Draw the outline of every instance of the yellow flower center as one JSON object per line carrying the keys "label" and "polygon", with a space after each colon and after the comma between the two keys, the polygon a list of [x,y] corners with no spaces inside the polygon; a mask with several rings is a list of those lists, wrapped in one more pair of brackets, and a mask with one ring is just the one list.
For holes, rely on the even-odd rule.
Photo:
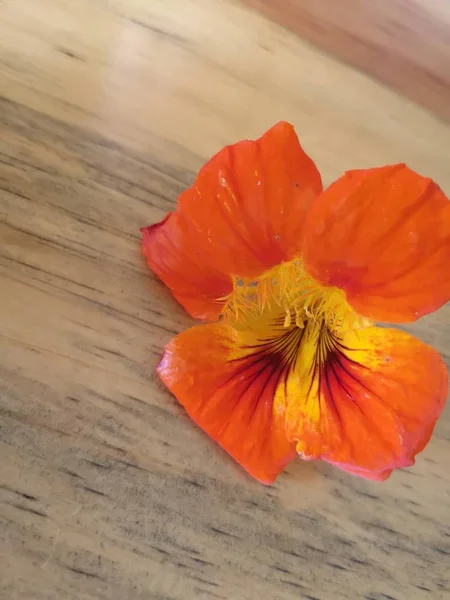
{"label": "yellow flower center", "polygon": [[372,324],[369,320],[357,314],[348,303],[344,291],[336,287],[323,285],[308,275],[300,257],[289,262],[283,263],[274,267],[255,279],[246,279],[235,277],[233,281],[233,291],[227,296],[222,314],[224,318],[238,324],[244,325],[269,315],[283,315],[283,326],[288,329],[294,325],[302,329],[310,322],[321,326],[325,325],[328,331],[340,333]]}

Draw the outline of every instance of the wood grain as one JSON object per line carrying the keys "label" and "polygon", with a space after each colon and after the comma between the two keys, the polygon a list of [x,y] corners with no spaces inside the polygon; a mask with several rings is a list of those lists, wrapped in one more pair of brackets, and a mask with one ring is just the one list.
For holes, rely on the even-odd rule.
{"label": "wood grain", "polygon": [[[291,120],[328,183],[346,169],[402,161],[435,179],[450,194],[449,150],[450,128],[373,81],[317,51],[277,25],[231,1],[181,0],[4,0],[0,5],[0,434],[0,598],[7,600],[184,600],[220,598],[230,600],[356,600],[444,600],[449,597],[450,530],[449,499],[450,411],[445,410],[430,446],[419,457],[415,467],[398,472],[382,485],[359,480],[323,464],[298,463],[289,467],[272,488],[254,482],[193,424],[155,377],[154,369],[165,343],[192,322],[148,272],[139,251],[139,228],[161,218],[192,179],[204,160],[226,143],[258,135],[279,119]],[[413,326],[414,333],[440,350],[448,363],[450,354],[449,307]]]}
{"label": "wood grain", "polygon": [[282,0],[243,0],[247,4],[300,35],[320,48],[373,76],[413,101],[422,105],[446,121],[450,121],[450,3],[446,0]]}

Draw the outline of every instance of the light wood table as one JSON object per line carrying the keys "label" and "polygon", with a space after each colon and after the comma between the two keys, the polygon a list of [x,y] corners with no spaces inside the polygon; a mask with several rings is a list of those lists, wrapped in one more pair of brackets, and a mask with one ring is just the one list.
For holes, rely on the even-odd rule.
{"label": "light wood table", "polygon": [[450,0],[242,0],[247,4],[297,33],[314,44],[377,78],[414,101],[424,106],[448,122],[450,117]]}
{"label": "light wood table", "polygon": [[[435,179],[450,194],[450,126],[366,77],[335,61],[235,1],[213,0],[1,0],[0,5],[0,519],[0,599],[5,600],[215,600],[357,600],[444,600],[449,598],[450,534],[450,411],[446,408],[430,444],[413,467],[396,473],[383,485],[360,480],[324,464],[295,463],[270,488],[253,481],[191,422],[153,372],[166,342],[192,323],[146,267],[140,252],[140,227],[162,218],[205,160],[226,143],[258,136],[278,119],[290,120],[328,183],[345,170],[401,161]],[[410,328],[450,360],[450,313],[448,307]]]}

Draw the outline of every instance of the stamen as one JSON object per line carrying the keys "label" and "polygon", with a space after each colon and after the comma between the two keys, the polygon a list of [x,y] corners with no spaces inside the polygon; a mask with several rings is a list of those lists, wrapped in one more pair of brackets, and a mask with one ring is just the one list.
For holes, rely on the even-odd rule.
{"label": "stamen", "polygon": [[318,323],[324,322],[329,329],[341,333],[345,331],[370,325],[370,321],[356,314],[347,302],[344,291],[338,288],[321,284],[309,276],[305,270],[301,259],[297,258],[289,262],[281,264],[264,273],[256,279],[248,280],[236,277],[233,282],[233,291],[225,299],[225,306],[222,313],[224,318],[230,318],[238,322],[261,318],[263,314],[273,315],[281,312],[285,313],[284,322],[284,328],[292,327],[292,316],[295,315],[295,325],[300,328],[304,328],[307,320],[312,320]]}
{"label": "stamen", "polygon": [[297,306],[296,308],[295,306],[296,317],[296,321],[295,319],[296,325],[296,326],[302,329],[305,327],[305,324],[301,316],[300,311]]}
{"label": "stamen", "polygon": [[291,314],[290,309],[286,309],[286,314],[283,327],[287,328],[291,326]]}
{"label": "stamen", "polygon": [[307,317],[310,318],[314,318],[314,316],[309,309],[307,305],[304,306],[304,311]]}

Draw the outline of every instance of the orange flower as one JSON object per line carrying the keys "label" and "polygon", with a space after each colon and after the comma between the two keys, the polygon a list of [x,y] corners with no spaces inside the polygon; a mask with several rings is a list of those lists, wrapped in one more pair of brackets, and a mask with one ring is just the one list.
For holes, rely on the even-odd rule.
{"label": "orange flower", "polygon": [[256,141],[244,141],[220,150],[201,170],[193,186],[181,194],[177,208],[160,223],[143,229],[143,248],[149,265],[193,317],[216,322],[197,326],[175,337],[167,346],[157,372],[197,424],[209,434],[254,477],[269,484],[293,457],[324,460],[350,472],[371,479],[384,480],[394,469],[412,465],[416,454],[428,443],[447,396],[447,372],[437,351],[402,331],[373,327],[372,319],[388,322],[410,322],[441,307],[450,297],[450,203],[435,183],[400,165],[348,172],[323,192],[319,171],[302,149],[291,124],[278,123]]}

